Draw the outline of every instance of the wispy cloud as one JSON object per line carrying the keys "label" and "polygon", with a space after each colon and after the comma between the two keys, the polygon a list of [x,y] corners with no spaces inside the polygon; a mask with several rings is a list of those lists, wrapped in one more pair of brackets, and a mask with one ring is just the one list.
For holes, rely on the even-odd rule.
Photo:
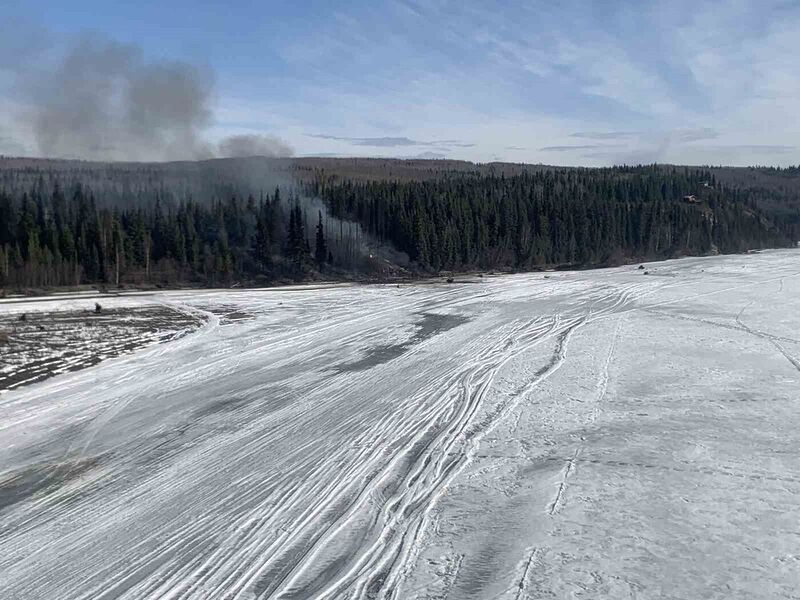
{"label": "wispy cloud", "polygon": [[18,142],[12,137],[4,135],[0,131],[0,155],[10,156],[16,156],[25,155],[27,152],[27,148]]}
{"label": "wispy cloud", "polygon": [[609,131],[607,132],[578,132],[569,134],[569,137],[600,140],[627,139],[641,135],[641,132],[623,131]]}
{"label": "wispy cloud", "polygon": [[309,137],[326,140],[342,141],[357,146],[382,147],[401,147],[414,146],[433,147],[450,146],[460,148],[470,148],[476,145],[472,143],[468,143],[457,140],[432,140],[426,141],[411,139],[407,137],[354,137],[336,136],[324,134],[305,134]]}
{"label": "wispy cloud", "polygon": [[795,153],[799,150],[797,146],[785,145],[751,144],[742,144],[740,145],[714,146],[713,150],[725,153],[733,153],[744,152],[760,154],[782,154]]}
{"label": "wispy cloud", "polygon": [[[783,127],[757,128],[739,117],[737,103],[762,112],[761,103],[800,98],[797,73],[789,67],[790,60],[768,64],[767,57],[796,55],[800,47],[789,35],[800,18],[800,9],[775,2],[758,3],[753,0],[723,0],[723,6],[703,0],[678,0],[673,12],[652,3],[634,11],[621,4],[608,3],[591,12],[578,2],[564,2],[558,7],[515,4],[513,22],[478,3],[467,1],[456,6],[447,2],[422,3],[397,0],[392,24],[382,23],[348,40],[348,52],[376,85],[371,92],[352,92],[369,114],[380,114],[384,129],[403,133],[384,137],[350,137],[345,134],[315,139],[345,142],[357,147],[448,147],[460,158],[487,160],[504,151],[534,163],[560,152],[568,163],[608,164],[617,160],[641,160],[716,162],[713,147],[701,143],[710,139],[735,150],[725,151],[727,160],[740,164],[757,160],[760,146],[792,146],[800,135]],[[389,55],[410,57],[404,72],[378,66],[383,62],[394,65]],[[410,134],[428,129],[455,134],[433,139]],[[767,83],[760,92],[746,82],[754,77]],[[455,140],[464,131],[471,143],[456,144]],[[526,143],[533,131],[540,145]],[[508,119],[517,119],[517,127],[504,127]],[[758,64],[763,74],[755,74],[750,64]],[[570,144],[570,140],[585,140],[590,143]],[[784,24],[769,17],[780,14]],[[741,51],[732,40],[742,40]],[[416,48],[425,47],[424,57]]]}
{"label": "wispy cloud", "polygon": [[539,151],[548,152],[566,152],[581,151],[593,149],[600,149],[614,147],[609,145],[558,145],[556,146],[549,146],[541,147]]}
{"label": "wispy cloud", "polygon": [[579,132],[571,133],[569,137],[586,139],[603,140],[629,140],[637,138],[660,137],[673,137],[677,140],[684,142],[688,142],[700,140],[714,139],[720,136],[720,132],[708,127],[703,128],[656,131],[644,132],[646,131],[618,131],[596,132]]}
{"label": "wispy cloud", "polygon": [[446,159],[447,155],[443,153],[432,152],[427,150],[426,152],[420,153],[411,157],[406,157],[409,158],[418,159],[437,160]]}
{"label": "wispy cloud", "polygon": [[[578,0],[542,4],[512,0],[501,11],[479,0],[380,0],[295,9],[271,31],[214,28],[216,48],[231,49],[225,62],[209,49],[210,62],[220,63],[220,95],[214,97],[212,129],[220,137],[249,133],[278,135],[302,154],[332,154],[407,156],[427,152],[483,162],[505,153],[520,161],[594,165],[654,161],[703,164],[790,164],[797,161],[800,133],[796,115],[800,99],[800,34],[800,4],[783,0],[674,0],[668,3],[649,1],[634,6],[619,0],[588,5]],[[4,19],[0,26],[0,45],[11,49],[0,57],[0,102],[14,96],[14,84],[4,85],[4,74],[24,47],[38,48],[38,41],[53,36],[17,35]],[[23,145],[31,146],[12,114],[0,105],[0,125]],[[266,23],[277,9],[253,6],[254,14],[263,9]],[[164,48],[151,49],[142,41],[144,54],[164,55]],[[237,68],[258,56],[259,69]],[[176,38],[171,47],[194,46]]]}
{"label": "wispy cloud", "polygon": [[699,128],[701,129],[687,130],[679,130],[674,133],[679,141],[684,142],[691,142],[703,140],[715,139],[719,138],[721,134],[713,129],[709,128]]}

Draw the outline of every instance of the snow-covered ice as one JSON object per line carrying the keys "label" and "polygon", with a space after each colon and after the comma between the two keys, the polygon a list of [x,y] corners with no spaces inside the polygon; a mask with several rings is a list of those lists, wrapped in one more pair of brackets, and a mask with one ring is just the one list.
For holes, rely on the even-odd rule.
{"label": "snow-covered ice", "polygon": [[[276,290],[168,292],[101,301],[110,308],[166,306],[203,317],[204,324],[191,334],[0,394],[0,597],[4,599],[222,599],[447,598],[451,599],[626,598],[798,598],[800,577],[800,252],[774,251],[750,255],[678,260],[648,265],[648,276],[636,267],[480,278],[463,283],[390,286],[314,286]],[[54,302],[0,304],[0,312],[54,309]],[[55,300],[59,309],[93,306],[94,299]]]}

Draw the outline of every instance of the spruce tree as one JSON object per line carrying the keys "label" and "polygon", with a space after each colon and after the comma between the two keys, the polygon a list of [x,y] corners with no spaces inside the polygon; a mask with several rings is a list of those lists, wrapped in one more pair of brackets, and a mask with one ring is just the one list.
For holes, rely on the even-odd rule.
{"label": "spruce tree", "polygon": [[315,258],[319,269],[323,269],[328,258],[328,254],[326,242],[324,234],[324,229],[321,209],[318,216],[319,217],[318,224],[316,228]]}
{"label": "spruce tree", "polygon": [[269,228],[263,217],[260,214],[256,223],[256,231],[253,246],[254,258],[257,264],[262,271],[268,268],[271,264],[271,247],[269,235]]}

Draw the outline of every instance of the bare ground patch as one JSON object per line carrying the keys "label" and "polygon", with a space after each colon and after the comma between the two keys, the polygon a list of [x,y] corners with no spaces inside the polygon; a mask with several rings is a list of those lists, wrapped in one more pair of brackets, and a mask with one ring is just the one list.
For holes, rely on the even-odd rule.
{"label": "bare ground patch", "polygon": [[58,374],[78,370],[148,345],[176,339],[194,330],[203,323],[200,317],[164,306],[151,306],[138,308],[104,309],[100,312],[82,311],[31,313],[21,320],[19,314],[0,315],[0,391],[13,389],[43,380]]}

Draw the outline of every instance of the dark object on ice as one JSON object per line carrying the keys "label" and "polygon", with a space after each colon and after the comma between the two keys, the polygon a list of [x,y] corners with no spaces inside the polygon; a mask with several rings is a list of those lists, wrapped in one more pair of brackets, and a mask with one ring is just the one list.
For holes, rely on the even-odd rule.
{"label": "dark object on ice", "polygon": [[549,279],[550,277],[550,275],[544,275],[544,279]]}
{"label": "dark object on ice", "polygon": [[477,275],[479,276],[477,277],[483,278],[483,274],[481,273]]}
{"label": "dark object on ice", "polygon": [[102,312],[102,307],[99,303],[95,303],[95,313],[99,313]]}
{"label": "dark object on ice", "polygon": [[453,283],[454,281],[455,280],[451,277],[448,277],[446,281],[448,282],[446,283]]}
{"label": "dark object on ice", "polygon": [[638,269],[641,270],[645,269],[644,268],[644,265],[639,265]]}
{"label": "dark object on ice", "polygon": [[45,329],[45,327],[43,325],[40,324],[36,326],[39,331],[44,331]]}
{"label": "dark object on ice", "polygon": [[649,273],[649,271],[644,271],[644,275],[648,275]]}
{"label": "dark object on ice", "polygon": [[25,322],[27,321],[27,317],[26,313],[22,313],[19,318],[19,321]]}

